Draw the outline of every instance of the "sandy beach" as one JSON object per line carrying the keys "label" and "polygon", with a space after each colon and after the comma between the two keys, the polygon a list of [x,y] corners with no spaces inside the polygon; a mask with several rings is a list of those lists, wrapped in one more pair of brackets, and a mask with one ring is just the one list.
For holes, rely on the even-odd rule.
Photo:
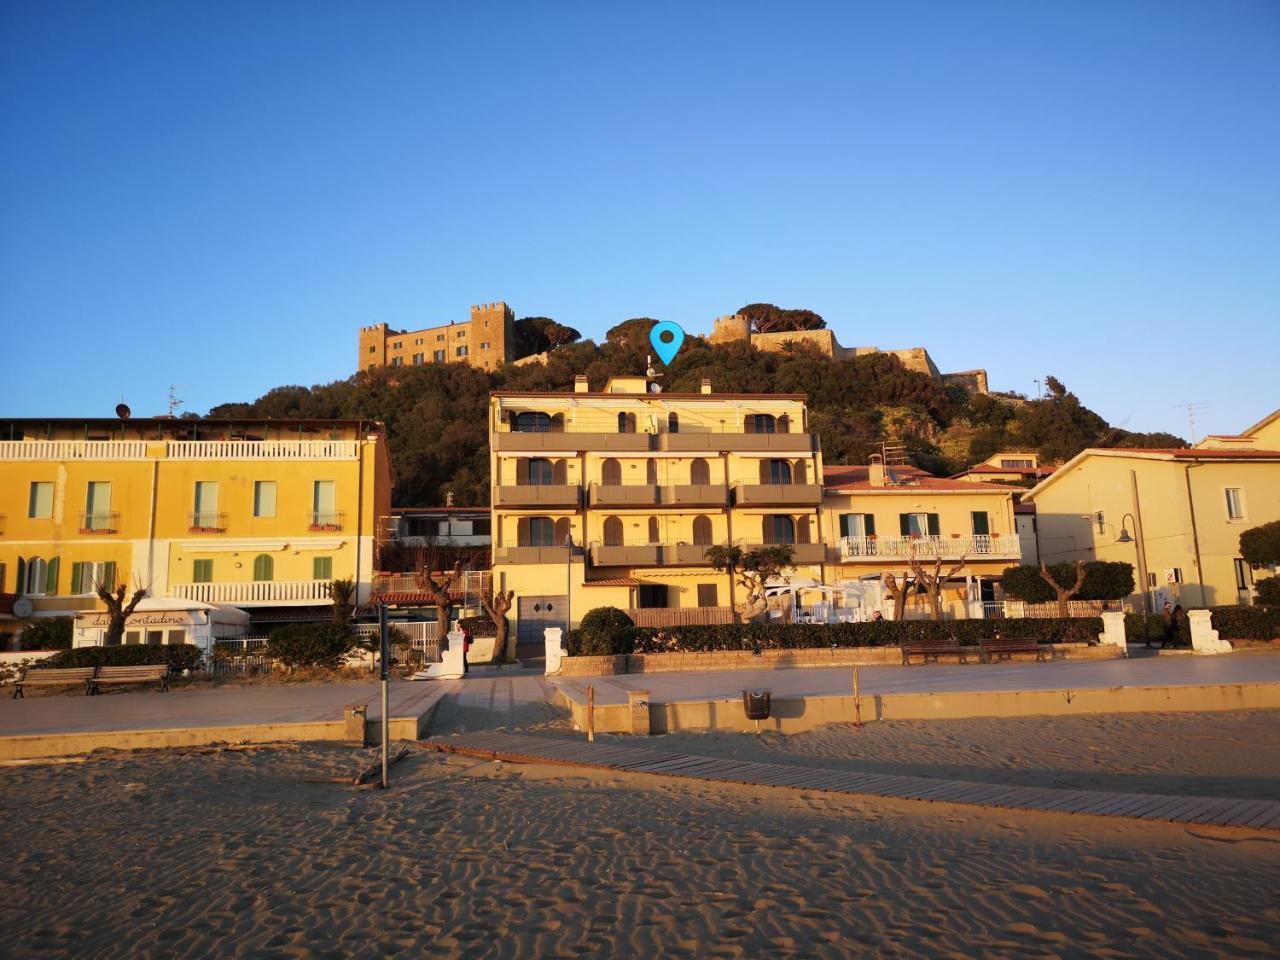
{"label": "sandy beach", "polygon": [[[1280,951],[1280,837],[1270,834],[929,805],[486,762],[415,751],[395,769],[395,787],[386,793],[304,780],[352,772],[369,752],[314,746],[284,751],[97,754],[85,762],[0,769],[4,871],[0,878],[0,952],[6,956],[334,958],[358,956],[541,957],[845,957],[853,955],[965,957],[1259,957]],[[798,754],[825,747],[794,738]]]}

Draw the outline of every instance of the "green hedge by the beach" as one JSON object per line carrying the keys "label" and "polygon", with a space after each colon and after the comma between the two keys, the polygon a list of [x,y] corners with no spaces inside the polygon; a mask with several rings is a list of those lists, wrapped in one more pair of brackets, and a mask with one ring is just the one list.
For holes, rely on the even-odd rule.
{"label": "green hedge by the beach", "polygon": [[158,664],[169,664],[171,673],[202,668],[202,653],[200,648],[192,644],[171,645],[132,645],[83,647],[60,651],[41,663],[39,667],[62,668],[76,668],[106,666],[132,666]]}

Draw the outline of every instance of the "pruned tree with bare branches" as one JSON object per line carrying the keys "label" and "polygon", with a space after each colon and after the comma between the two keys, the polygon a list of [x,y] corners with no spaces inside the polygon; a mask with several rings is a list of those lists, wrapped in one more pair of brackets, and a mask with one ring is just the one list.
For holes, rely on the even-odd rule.
{"label": "pruned tree with bare branches", "polygon": [[1040,567],[1040,576],[1055,592],[1057,599],[1059,617],[1064,618],[1069,617],[1068,602],[1073,596],[1080,591],[1085,579],[1085,561],[1077,560],[1075,566],[1075,576],[1073,586],[1065,587],[1054,578],[1042,560]]}
{"label": "pruned tree with bare branches", "polygon": [[126,603],[128,592],[127,584],[121,583],[110,588],[102,580],[94,583],[95,594],[106,607],[109,619],[103,645],[113,646],[122,644],[127,619],[133,613],[140,601],[148,595],[148,589],[137,586]]}
{"label": "pruned tree with bare branches", "polygon": [[427,594],[437,611],[437,631],[445,631],[449,629],[451,611],[454,605],[452,593],[463,581],[463,564],[458,561],[450,571],[433,570],[426,566],[415,571],[415,578],[418,586]]}
{"label": "pruned tree with bare branches", "polygon": [[892,572],[886,571],[882,573],[882,583],[894,601],[893,616],[893,621],[901,621],[904,617],[907,598],[914,589],[914,584],[909,581],[909,572],[903,572],[900,582]]}
{"label": "pruned tree with bare branches", "polygon": [[508,636],[508,625],[506,617],[513,604],[514,591],[510,590],[505,591],[499,590],[494,592],[491,598],[481,593],[481,606],[495,625],[495,651],[502,651],[506,661],[514,663],[516,659],[517,636],[513,633]]}
{"label": "pruned tree with bare branches", "polygon": [[964,567],[968,558],[964,556],[943,576],[942,571],[942,559],[940,555],[935,557],[932,571],[928,570],[913,551],[909,562],[917,585],[923,589],[929,601],[933,620],[938,621],[942,620],[941,592],[942,586]]}

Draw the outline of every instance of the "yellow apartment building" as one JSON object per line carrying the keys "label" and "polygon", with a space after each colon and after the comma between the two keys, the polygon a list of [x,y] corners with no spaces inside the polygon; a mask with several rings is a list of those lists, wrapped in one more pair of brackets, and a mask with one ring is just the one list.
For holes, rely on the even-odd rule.
{"label": "yellow apartment building", "polygon": [[825,555],[820,526],[822,461],[817,436],[810,431],[803,395],[715,394],[706,380],[698,393],[660,393],[643,377],[614,377],[595,393],[580,376],[573,391],[545,393],[495,391],[490,403],[493,563],[494,588],[514,590],[517,637],[522,644],[541,644],[543,627],[575,625],[588,610],[606,605],[630,610],[638,623],[728,622],[735,593],[727,577],[706,564],[705,549],[715,544],[793,544],[797,575],[821,579]]}
{"label": "yellow apartment building", "polygon": [[1045,478],[1053,472],[1054,467],[1042,465],[1038,453],[1031,451],[1014,451],[998,453],[956,475],[952,479],[979,482],[1026,483],[1032,484]]}
{"label": "yellow apartment building", "polygon": [[326,585],[336,577],[356,580],[361,601],[368,597],[378,521],[389,514],[391,480],[383,425],[373,421],[159,419],[28,419],[0,421],[0,632],[15,632],[31,617],[59,616],[102,609],[93,592],[97,581],[146,587],[151,597],[241,607],[263,621],[314,617],[331,604]]}
{"label": "yellow apartment building", "polygon": [[465,363],[490,371],[515,358],[514,313],[504,301],[470,306],[470,320],[411,331],[392,330],[384,323],[362,327],[359,333],[357,370],[365,371],[382,367],[418,366],[435,363]]}
{"label": "yellow apartment building", "polygon": [[[981,615],[971,602],[996,600],[996,581],[1007,567],[1021,563],[1021,549],[1014,518],[1013,490],[1000,486],[931,476],[918,468],[875,463],[865,466],[828,465],[824,471],[823,532],[830,554],[827,583],[831,585],[869,583],[868,602],[877,607],[884,599],[876,586],[886,571],[900,577],[909,570],[910,557],[917,555],[931,572],[936,557],[944,560],[944,573],[962,559],[966,562],[943,592],[947,607],[953,615]],[[908,607],[908,615],[927,615],[923,596]]]}
{"label": "yellow apartment building", "polygon": [[1280,519],[1280,410],[1236,436],[1206,438],[1195,447],[1172,449],[1089,449],[1074,457],[1023,497],[1036,505],[1039,555],[1048,563],[1091,559],[1134,563],[1138,588],[1129,605],[1136,609],[1159,610],[1165,600],[1188,607],[1246,604],[1252,601],[1254,573],[1239,555],[1239,535],[1244,529]]}

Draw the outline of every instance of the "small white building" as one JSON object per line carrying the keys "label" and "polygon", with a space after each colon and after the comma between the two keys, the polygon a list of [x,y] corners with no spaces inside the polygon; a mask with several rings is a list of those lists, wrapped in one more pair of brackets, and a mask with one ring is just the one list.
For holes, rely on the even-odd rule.
{"label": "small white building", "polygon": [[[184,599],[149,597],[142,599],[127,620],[123,641],[127,645],[164,645],[190,643],[196,645],[206,654],[211,653],[216,640],[243,637],[250,622],[250,615],[237,607]],[[72,647],[102,646],[110,615],[101,611],[85,611],[76,615]]]}

